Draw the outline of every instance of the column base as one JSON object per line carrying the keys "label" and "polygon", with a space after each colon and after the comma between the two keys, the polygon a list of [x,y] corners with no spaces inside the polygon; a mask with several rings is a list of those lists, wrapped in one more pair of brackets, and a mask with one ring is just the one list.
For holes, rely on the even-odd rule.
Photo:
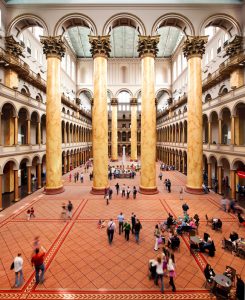
{"label": "column base", "polygon": [[111,162],[118,162],[118,159],[111,159]]}
{"label": "column base", "polygon": [[158,194],[159,192],[157,189],[157,187],[151,188],[145,188],[140,186],[139,189],[139,193],[143,194],[148,195]]}
{"label": "column base", "polygon": [[31,192],[26,193],[29,195],[33,193]]}
{"label": "column base", "polygon": [[185,188],[185,192],[192,194],[201,195],[205,194],[204,193],[203,189],[201,188],[191,188],[187,186]]}
{"label": "column base", "polygon": [[[100,188],[92,187],[91,191],[90,192],[91,194],[96,195],[104,195],[105,193],[105,188]],[[110,186],[106,187],[109,188],[109,187]]]}
{"label": "column base", "polygon": [[138,162],[138,159],[130,159],[130,162]]}
{"label": "column base", "polygon": [[14,199],[14,202],[16,202],[20,201],[20,198],[16,198],[18,199]]}
{"label": "column base", "polygon": [[43,193],[47,195],[53,195],[63,193],[65,190],[63,186],[56,188],[46,188],[45,186]]}

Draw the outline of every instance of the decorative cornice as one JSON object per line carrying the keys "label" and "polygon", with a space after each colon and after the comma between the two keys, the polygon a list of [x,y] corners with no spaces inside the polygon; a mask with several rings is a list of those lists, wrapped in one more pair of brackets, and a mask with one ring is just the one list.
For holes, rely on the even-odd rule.
{"label": "decorative cornice", "polygon": [[160,35],[154,36],[143,36],[139,35],[138,47],[139,57],[141,57],[145,55],[150,55],[156,57],[156,56],[158,52],[157,44],[159,43]]}
{"label": "decorative cornice", "polygon": [[186,57],[188,59],[195,56],[202,57],[205,52],[205,45],[208,41],[208,36],[187,36],[187,38],[183,45],[183,51],[184,57]]}
{"label": "decorative cornice", "polygon": [[11,35],[5,37],[5,42],[6,52],[11,55],[17,58],[21,57],[20,56],[24,57],[23,53],[24,47]]}
{"label": "decorative cornice", "polygon": [[226,53],[225,57],[226,56],[232,57],[240,53],[242,49],[243,39],[243,37],[241,36],[235,35],[228,43],[224,48]]}
{"label": "decorative cornice", "polygon": [[118,105],[118,101],[117,98],[112,98],[111,101],[111,105],[116,105],[114,106]]}
{"label": "decorative cornice", "polygon": [[60,59],[63,57],[64,57],[65,53],[66,50],[65,45],[62,39],[62,38],[61,34],[60,36],[42,36],[40,37],[40,41],[43,45],[43,52],[46,56],[47,58],[52,57],[56,57]]}
{"label": "decorative cornice", "polygon": [[91,45],[91,47],[90,52],[91,52],[93,57],[98,56],[102,56],[109,57],[110,55],[111,50],[110,39],[110,35],[102,36],[98,35],[100,36],[89,36],[89,41]]}
{"label": "decorative cornice", "polygon": [[137,98],[131,98],[130,103],[131,107],[133,105],[137,105]]}

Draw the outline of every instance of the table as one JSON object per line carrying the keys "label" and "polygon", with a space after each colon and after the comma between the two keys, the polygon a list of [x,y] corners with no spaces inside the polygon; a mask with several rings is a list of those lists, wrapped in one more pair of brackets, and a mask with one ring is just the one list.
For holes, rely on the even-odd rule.
{"label": "table", "polygon": [[230,279],[226,276],[222,274],[216,274],[213,279],[216,283],[223,287],[228,288],[230,287],[232,283]]}
{"label": "table", "polygon": [[198,245],[203,241],[197,236],[190,236],[190,241],[194,244],[198,244]]}

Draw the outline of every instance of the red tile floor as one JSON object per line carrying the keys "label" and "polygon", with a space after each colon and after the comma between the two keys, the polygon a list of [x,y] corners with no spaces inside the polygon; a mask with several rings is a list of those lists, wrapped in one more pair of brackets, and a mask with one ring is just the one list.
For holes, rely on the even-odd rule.
{"label": "red tile floor", "polygon": [[[180,186],[185,186],[186,176],[176,171],[163,172],[163,179],[170,178],[172,182],[172,190],[170,194],[163,188],[163,181],[158,180],[159,194],[151,196],[137,194],[137,199],[122,199],[120,195],[116,195],[114,187],[117,182],[132,186],[139,186],[139,174],[133,179],[123,179],[113,180],[109,183],[114,190],[113,198],[107,207],[103,196],[97,196],[90,194],[91,184],[87,173],[83,184],[70,182],[67,175],[63,176],[65,189],[64,193],[52,196],[43,194],[41,189],[0,213],[0,299],[172,299],[211,299],[211,295],[204,287],[205,279],[202,271],[207,261],[211,264],[217,273],[222,273],[226,265],[233,266],[245,279],[245,261],[221,249],[221,241],[224,236],[228,237],[231,230],[237,231],[240,236],[245,236],[244,228],[239,227],[235,216],[224,212],[219,208],[220,196],[212,193],[200,196],[184,194],[184,200],[190,205],[190,215],[199,214],[201,221],[198,234],[202,237],[204,232],[208,232],[215,241],[216,249],[215,257],[211,258],[204,254],[190,254],[188,236],[182,236],[180,251],[175,251],[176,263],[176,293],[171,292],[167,276],[164,280],[165,292],[163,296],[158,289],[148,278],[148,260],[155,257],[153,232],[155,224],[159,221],[165,220],[169,211],[175,216],[182,216],[182,203],[179,199],[179,192]],[[125,217],[130,218],[133,211],[141,221],[143,228],[140,235],[140,244],[136,244],[133,236],[127,241],[116,232],[112,246],[108,245],[106,229],[97,229],[97,220],[115,218],[122,211]],[[35,286],[34,273],[30,263],[34,236],[39,236],[42,244],[47,250],[46,261],[46,271],[44,284]],[[9,269],[13,258],[20,251],[24,259],[24,285],[18,289],[11,288],[14,282],[14,272]],[[211,217],[220,217],[223,222],[223,232],[214,232],[206,225],[205,216],[206,212]],[[66,222],[60,218],[62,203],[70,200],[74,205],[74,211],[72,220]],[[26,218],[26,210],[33,206],[35,210],[36,218],[29,221]],[[157,174],[160,166],[157,165]]]}

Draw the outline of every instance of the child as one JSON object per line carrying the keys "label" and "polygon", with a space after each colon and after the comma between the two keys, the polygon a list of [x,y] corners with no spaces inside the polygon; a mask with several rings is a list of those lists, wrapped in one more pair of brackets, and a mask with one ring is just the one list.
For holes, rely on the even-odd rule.
{"label": "child", "polygon": [[31,214],[31,210],[29,208],[26,213],[27,220],[30,220]]}

